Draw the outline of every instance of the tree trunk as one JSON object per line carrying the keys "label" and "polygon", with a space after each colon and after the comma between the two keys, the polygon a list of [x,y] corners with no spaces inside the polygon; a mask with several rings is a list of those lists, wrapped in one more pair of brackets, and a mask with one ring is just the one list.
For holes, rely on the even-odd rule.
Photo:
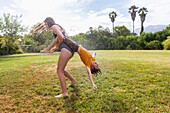
{"label": "tree trunk", "polygon": [[113,28],[113,34],[114,32],[114,22],[112,22]]}
{"label": "tree trunk", "polygon": [[7,44],[7,56],[9,52],[9,46]]}
{"label": "tree trunk", "polygon": [[140,35],[141,35],[144,29],[143,24],[143,22],[141,22],[141,30]]}
{"label": "tree trunk", "polygon": [[133,22],[133,36],[134,34],[134,20]]}

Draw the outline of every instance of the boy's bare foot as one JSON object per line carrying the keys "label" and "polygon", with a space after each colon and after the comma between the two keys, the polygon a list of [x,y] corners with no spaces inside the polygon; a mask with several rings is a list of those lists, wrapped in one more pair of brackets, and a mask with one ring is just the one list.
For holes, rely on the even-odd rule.
{"label": "boy's bare foot", "polygon": [[77,81],[73,81],[75,82],[70,82],[72,83],[68,84],[68,88],[69,87],[73,85],[79,83]]}
{"label": "boy's bare foot", "polygon": [[58,97],[68,97],[68,94],[61,94],[54,97],[60,98]]}

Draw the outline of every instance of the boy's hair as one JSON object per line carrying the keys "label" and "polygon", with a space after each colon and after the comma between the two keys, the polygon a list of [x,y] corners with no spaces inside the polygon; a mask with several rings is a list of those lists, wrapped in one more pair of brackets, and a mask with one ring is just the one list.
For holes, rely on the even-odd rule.
{"label": "boy's hair", "polygon": [[101,68],[97,69],[94,67],[91,68],[91,73],[97,76],[97,75],[102,73],[100,69]]}
{"label": "boy's hair", "polygon": [[54,18],[48,17],[44,20],[45,23],[46,21],[49,27],[50,27],[56,24],[54,20],[52,19]]}

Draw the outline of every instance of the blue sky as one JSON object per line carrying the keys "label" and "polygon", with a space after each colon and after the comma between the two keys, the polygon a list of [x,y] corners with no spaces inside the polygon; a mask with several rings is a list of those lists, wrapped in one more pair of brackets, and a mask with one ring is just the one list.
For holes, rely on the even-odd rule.
{"label": "blue sky", "polygon": [[[41,22],[47,17],[53,17],[56,22],[57,23],[64,27],[69,35],[73,35],[82,32],[84,33],[89,30],[89,27],[97,28],[101,24],[104,28],[108,27],[111,31],[112,25],[108,15],[110,12],[114,11],[116,12],[118,16],[116,18],[115,22],[115,26],[119,26],[124,25],[130,30],[132,30],[132,21],[129,13],[128,12],[128,8],[133,5],[135,5],[140,8],[145,7],[147,8],[149,12],[148,13],[145,20],[144,25],[146,27],[150,25],[166,25],[170,24],[170,10],[168,10],[170,5],[170,0],[145,0],[147,1],[141,0],[0,0],[0,17],[2,17],[3,13],[9,13],[12,15],[21,15],[22,13],[22,24],[29,27],[30,28],[35,24],[39,22]],[[135,22],[135,29],[140,27],[140,19],[138,15],[138,13]]]}

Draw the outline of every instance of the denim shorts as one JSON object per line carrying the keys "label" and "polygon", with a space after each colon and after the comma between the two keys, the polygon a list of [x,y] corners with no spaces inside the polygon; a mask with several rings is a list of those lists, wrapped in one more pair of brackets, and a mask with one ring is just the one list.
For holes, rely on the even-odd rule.
{"label": "denim shorts", "polygon": [[73,57],[74,53],[73,50],[71,50],[63,41],[59,46],[60,51],[63,47],[64,48],[71,52]]}

